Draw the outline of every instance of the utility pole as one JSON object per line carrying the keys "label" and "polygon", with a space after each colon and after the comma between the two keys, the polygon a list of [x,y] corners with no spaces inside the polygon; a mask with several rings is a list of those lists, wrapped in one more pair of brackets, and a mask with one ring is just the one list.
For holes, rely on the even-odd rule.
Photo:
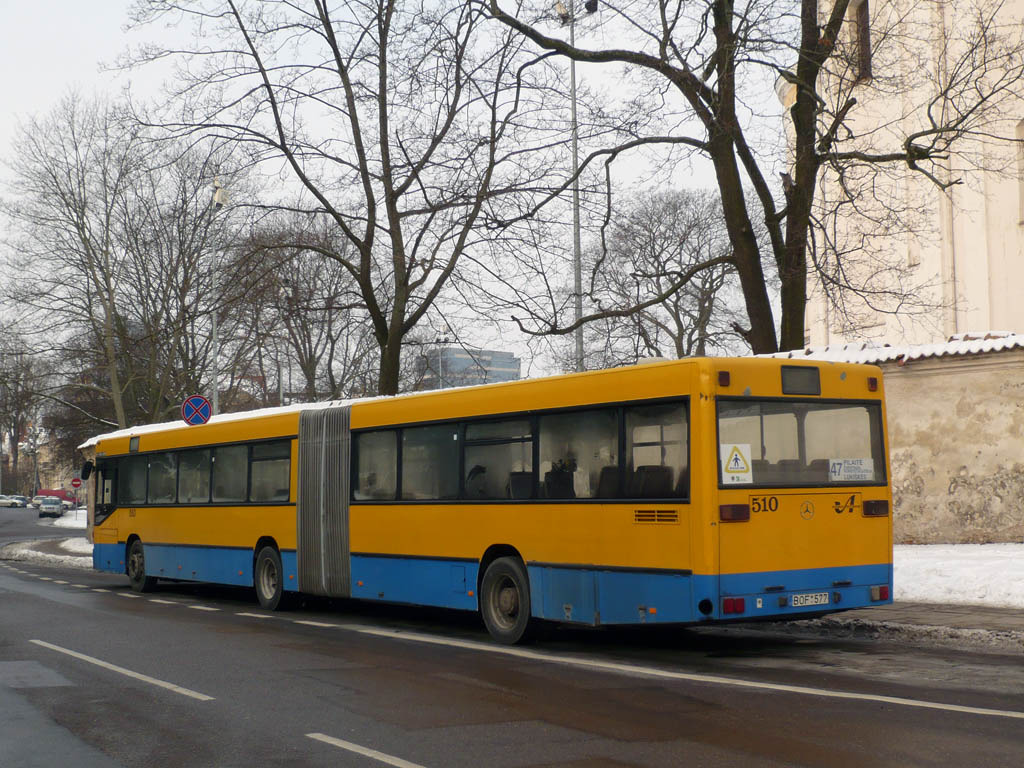
{"label": "utility pole", "polygon": [[[218,315],[220,297],[219,292],[218,252],[215,247],[211,268],[212,272],[212,285],[214,297],[211,327],[211,337],[213,372],[213,388],[211,402],[212,415],[217,415],[219,411],[219,358]],[[214,189],[213,198],[214,214],[228,204],[229,192],[220,181],[219,177],[215,175],[213,183]]]}
{"label": "utility pole", "polygon": [[[582,268],[580,218],[580,202],[578,176],[578,134],[575,60],[570,57],[571,142],[572,164],[573,244],[574,306],[574,319],[577,324],[582,320]],[[575,6],[568,10],[560,0],[555,4],[556,12],[563,25],[568,25],[570,46],[575,48],[575,25],[576,17]],[[575,343],[575,371],[584,371],[583,327],[579,325],[574,331]],[[596,12],[598,0],[586,0],[584,6],[588,14]]]}

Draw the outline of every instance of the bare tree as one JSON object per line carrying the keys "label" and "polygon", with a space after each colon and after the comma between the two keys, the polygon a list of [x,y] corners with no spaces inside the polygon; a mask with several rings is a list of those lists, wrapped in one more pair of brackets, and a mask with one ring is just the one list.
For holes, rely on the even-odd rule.
{"label": "bare tree", "polygon": [[[304,218],[291,216],[283,224],[266,222],[233,249],[231,271],[235,276],[232,296],[227,297],[234,312],[242,317],[237,328],[250,343],[246,357],[256,379],[273,384],[290,399],[297,397],[307,402],[367,394],[366,377],[376,367],[378,350],[358,289],[348,271],[337,260],[323,256],[323,251],[346,253],[350,247],[344,240],[338,242],[332,227],[310,228]],[[265,394],[268,404],[280,402],[268,387]]]}
{"label": "bare tree", "polygon": [[213,300],[211,258],[224,223],[214,226],[209,208],[215,155],[155,142],[113,105],[68,96],[47,116],[30,121],[16,138],[13,168],[15,195],[7,209],[16,224],[13,267],[23,278],[9,286],[12,296],[30,312],[41,340],[50,350],[79,357],[90,376],[69,378],[67,387],[98,390],[110,402],[98,419],[109,417],[120,426],[168,417],[183,395],[198,388],[197,375],[207,368],[209,302]]}
{"label": "bare tree", "polygon": [[187,101],[192,111],[186,120],[161,120],[163,127],[184,135],[209,135],[247,147],[253,162],[284,166],[309,200],[300,210],[328,217],[348,247],[320,251],[343,266],[356,285],[379,348],[378,391],[393,394],[399,387],[403,340],[422,320],[464,258],[484,237],[482,230],[498,206],[522,206],[521,196],[532,193],[543,177],[545,147],[559,141],[538,115],[544,107],[546,69],[522,53],[519,35],[487,23],[481,8],[453,0],[427,3],[345,0],[335,8],[320,0],[307,3],[210,0],[194,3],[139,0],[133,18],[142,25],[160,19],[191,20],[200,34],[192,51],[147,50],[134,57],[134,63],[175,55],[183,58],[177,104]]}
{"label": "bare tree", "polygon": [[[594,283],[591,296],[598,307],[640,306],[644,297],[668,294],[663,301],[635,312],[630,323],[606,319],[598,323],[606,340],[605,348],[614,348],[632,362],[643,356],[679,358],[725,351],[744,346],[734,326],[739,318],[729,305],[738,293],[734,270],[726,258],[731,250],[716,197],[707,191],[659,191],[642,193],[624,203],[613,216],[604,247],[595,246],[589,254]],[[694,276],[677,290],[669,293],[667,288],[688,272]]]}
{"label": "bare tree", "polygon": [[0,440],[5,434],[8,440],[8,453],[10,457],[10,471],[13,477],[17,477],[19,466],[19,447],[29,425],[33,420],[41,401],[40,393],[44,385],[43,367],[22,335],[15,328],[5,327],[0,334]]}
{"label": "bare tree", "polygon": [[[977,160],[977,141],[1007,140],[1014,136],[1007,116],[1024,89],[1024,26],[997,0],[980,0],[952,26],[946,19],[944,2],[894,3],[867,20],[868,6],[846,0],[795,2],[710,0],[682,3],[659,0],[607,0],[599,5],[600,40],[616,40],[620,47],[570,46],[564,31],[551,27],[548,3],[486,1],[493,16],[533,42],[540,49],[579,61],[621,68],[654,98],[665,119],[663,134],[628,135],[616,145],[596,149],[585,158],[582,168],[600,159],[620,155],[640,143],[660,142],[689,148],[712,163],[749,325],[744,334],[756,354],[803,346],[808,267],[820,269],[825,282],[841,290],[896,295],[896,287],[877,288],[890,273],[870,265],[866,285],[850,263],[862,252],[847,242],[837,251],[829,237],[811,238],[817,223],[827,224],[815,207],[823,179],[838,187],[842,199],[868,206],[878,222],[872,184],[881,173],[919,173],[941,188],[958,182],[947,161],[956,152],[964,161]],[[777,178],[777,154],[758,140],[775,84],[792,86],[792,104],[783,116],[793,155],[790,167]],[[780,339],[776,333],[755,222],[763,222],[774,272],[778,275],[781,293]],[[865,126],[878,126],[877,116],[857,107],[866,93],[877,106],[879,93],[902,105],[865,139]],[[941,49],[940,66],[915,66],[906,62],[931,61],[934,49]],[[888,69],[870,66],[871,57],[905,63]]]}

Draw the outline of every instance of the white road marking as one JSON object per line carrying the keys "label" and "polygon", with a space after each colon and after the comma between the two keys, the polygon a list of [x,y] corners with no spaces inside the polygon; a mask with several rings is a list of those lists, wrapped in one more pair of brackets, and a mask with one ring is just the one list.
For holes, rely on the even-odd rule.
{"label": "white road marking", "polygon": [[702,674],[673,671],[622,663],[543,653],[519,648],[452,639],[398,630],[377,629],[360,625],[340,624],[333,626],[363,634],[505,655],[531,660],[623,674],[761,690],[829,698],[864,701],[910,707],[1024,720],[1024,712],[966,706],[883,695],[838,691],[793,685],[772,683]]}
{"label": "white road marking", "polygon": [[202,701],[212,701],[213,697],[124,668],[96,658],[37,639],[31,639],[31,643],[56,651],[120,674]]}
{"label": "white road marking", "polygon": [[274,617],[268,614],[263,614],[244,612],[240,612],[235,614],[238,616],[249,617],[263,619],[269,619]]}
{"label": "white road marking", "polygon": [[122,592],[118,592],[117,595],[118,596],[126,598],[136,599],[140,598],[140,595]]}
{"label": "white road marking", "polygon": [[200,605],[188,605],[187,607],[191,609],[205,611],[215,612],[221,610],[218,608]]}
{"label": "white road marking", "polygon": [[293,620],[293,623],[298,624],[316,627],[329,628],[341,628],[343,625],[332,623],[328,623],[305,620]]}
{"label": "white road marking", "polygon": [[309,733],[307,737],[368,757],[397,768],[425,768],[421,764],[414,763],[371,749],[346,741],[318,733]]}
{"label": "white road marking", "polygon": [[55,580],[54,583],[57,584],[65,585],[69,583],[69,582],[61,580]]}
{"label": "white road marking", "polygon": [[46,581],[52,581],[54,580],[50,577],[43,576],[39,576],[40,579]]}
{"label": "white road marking", "polygon": [[176,605],[181,604],[176,601],[154,598],[150,598],[149,602],[161,604]]}
{"label": "white road marking", "polygon": [[102,593],[106,593],[110,592],[110,590],[101,588],[93,588],[92,591]]}

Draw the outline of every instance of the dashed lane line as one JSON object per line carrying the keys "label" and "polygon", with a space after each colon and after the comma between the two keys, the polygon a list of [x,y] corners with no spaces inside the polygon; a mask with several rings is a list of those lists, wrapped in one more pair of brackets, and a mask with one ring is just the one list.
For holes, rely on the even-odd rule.
{"label": "dashed lane line", "polygon": [[176,693],[202,701],[213,701],[213,697],[155,678],[119,666],[79,652],[36,639],[30,639],[31,643],[72,657],[140,681],[169,690]]}
{"label": "dashed lane line", "polygon": [[214,612],[220,611],[221,609],[214,607],[207,606],[201,605],[186,605],[190,609],[203,611]]}
{"label": "dashed lane line", "polygon": [[234,615],[245,617],[255,618],[262,619],[266,619],[275,618],[269,614],[265,614],[246,612],[238,612]]}
{"label": "dashed lane line", "polygon": [[307,737],[345,750],[359,754],[398,768],[425,768],[421,765],[347,741],[319,733],[309,733]]}

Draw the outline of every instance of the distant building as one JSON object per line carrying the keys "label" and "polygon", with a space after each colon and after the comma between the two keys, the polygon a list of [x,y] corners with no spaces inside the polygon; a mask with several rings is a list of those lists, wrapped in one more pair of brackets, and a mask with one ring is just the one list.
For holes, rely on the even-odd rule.
{"label": "distant building", "polygon": [[465,386],[516,380],[520,379],[521,361],[513,353],[501,351],[478,349],[459,346],[440,346],[426,352],[419,358],[419,384],[418,389],[427,390],[459,386]]}

